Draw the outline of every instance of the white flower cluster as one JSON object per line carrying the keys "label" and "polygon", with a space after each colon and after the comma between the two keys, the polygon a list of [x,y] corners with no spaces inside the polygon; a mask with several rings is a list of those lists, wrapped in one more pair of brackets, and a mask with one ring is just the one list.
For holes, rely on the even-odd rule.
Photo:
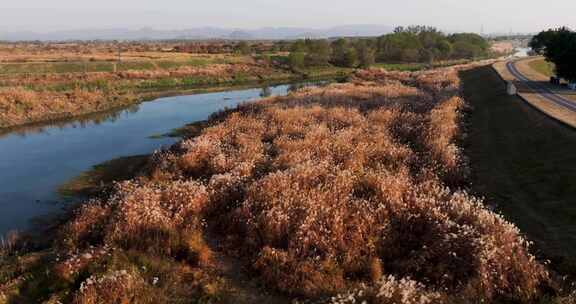
{"label": "white flower cluster", "polygon": [[84,293],[89,289],[94,286],[101,286],[113,283],[120,283],[126,280],[130,280],[132,276],[125,270],[119,270],[100,276],[91,276],[81,283],[79,290],[80,293]]}

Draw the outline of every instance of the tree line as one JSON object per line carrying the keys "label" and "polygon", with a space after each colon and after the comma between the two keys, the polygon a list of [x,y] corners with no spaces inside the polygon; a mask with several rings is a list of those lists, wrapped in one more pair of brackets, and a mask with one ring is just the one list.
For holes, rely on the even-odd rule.
{"label": "tree line", "polygon": [[529,45],[535,52],[544,56],[546,60],[555,64],[556,72],[557,76],[564,78],[571,82],[576,82],[576,33],[565,26],[557,29],[551,29],[544,31],[533,37]]}
{"label": "tree line", "polygon": [[342,67],[360,67],[365,68],[377,62],[396,63],[433,63],[440,60],[473,59],[492,55],[488,41],[479,35],[471,33],[461,33],[447,35],[433,27],[421,26],[397,27],[393,33],[387,34],[377,38],[342,38],[332,41],[321,39],[312,39],[298,40],[289,44],[285,42],[276,46],[276,49],[290,52],[289,63],[294,70],[307,66],[323,66],[332,65]]}

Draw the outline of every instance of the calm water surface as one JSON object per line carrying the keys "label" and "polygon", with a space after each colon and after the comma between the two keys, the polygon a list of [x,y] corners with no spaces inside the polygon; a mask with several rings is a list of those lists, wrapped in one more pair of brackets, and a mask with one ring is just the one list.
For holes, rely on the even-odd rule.
{"label": "calm water surface", "polygon": [[34,219],[58,212],[62,209],[64,198],[57,193],[58,187],[83,172],[102,162],[124,156],[147,154],[174,143],[177,139],[171,138],[150,138],[154,135],[162,134],[189,123],[206,119],[210,114],[226,107],[233,107],[239,103],[259,98],[264,95],[284,95],[295,85],[280,85],[261,89],[248,89],[183,96],[162,98],[99,117],[74,121],[32,129],[24,128],[0,136],[0,236],[11,230],[29,228]]}

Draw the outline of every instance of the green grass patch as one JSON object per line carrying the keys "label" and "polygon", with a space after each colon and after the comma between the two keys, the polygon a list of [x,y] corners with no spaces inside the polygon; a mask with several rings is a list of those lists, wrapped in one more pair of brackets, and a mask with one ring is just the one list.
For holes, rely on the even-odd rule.
{"label": "green grass patch", "polygon": [[424,69],[429,66],[428,65],[424,63],[378,63],[373,65],[373,67],[377,68],[381,68],[392,71],[415,71]]}
{"label": "green grass patch", "polygon": [[200,135],[201,131],[208,126],[208,121],[198,121],[200,122],[191,123],[181,127],[173,129],[169,132],[164,134],[156,134],[149,137],[150,138],[155,139],[168,137],[177,138],[187,138],[194,137]]}
{"label": "green grass patch", "polygon": [[58,190],[59,194],[68,197],[83,197],[96,194],[102,187],[110,184],[113,182],[127,180],[134,177],[143,167],[147,163],[148,155],[139,156],[123,157],[111,160],[95,166],[90,170],[85,172],[60,186]]}
{"label": "green grass patch", "polygon": [[[431,68],[430,63],[377,63],[372,66],[376,68],[381,68],[392,71],[417,71],[426,69]],[[432,68],[446,67],[449,66],[468,63],[471,60],[451,60],[449,61],[441,61],[435,62],[432,66]]]}
{"label": "green grass patch", "polygon": [[553,261],[558,269],[565,273],[576,274],[576,267],[570,267],[565,265],[576,265],[573,260],[576,255],[576,205],[574,201],[576,194],[576,153],[576,131],[541,113],[516,96],[508,96],[505,91],[505,84],[491,67],[481,67],[461,73],[465,97],[474,109],[469,118],[468,135],[465,147],[472,166],[474,191],[479,194],[487,197],[487,202],[497,205],[497,209],[513,222],[536,243],[539,252]]}
{"label": "green grass patch", "polygon": [[544,59],[539,59],[541,60],[536,60],[529,62],[529,66],[534,70],[540,73],[541,74],[549,77],[555,75],[555,67],[553,63],[549,62]]}

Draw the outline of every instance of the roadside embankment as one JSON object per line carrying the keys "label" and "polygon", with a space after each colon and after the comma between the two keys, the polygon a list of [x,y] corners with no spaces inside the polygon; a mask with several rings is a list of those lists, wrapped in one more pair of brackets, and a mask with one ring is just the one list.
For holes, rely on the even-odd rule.
{"label": "roadside embankment", "polygon": [[511,82],[517,87],[518,93],[522,100],[551,117],[573,127],[576,127],[576,113],[573,111],[546,98],[542,93],[556,94],[569,100],[573,100],[576,104],[576,93],[567,89],[549,84],[549,78],[531,68],[529,63],[540,58],[530,58],[516,61],[515,66],[518,71],[529,80],[525,81],[520,80],[512,74],[507,66],[507,62],[503,61],[495,63],[493,66],[502,80]]}
{"label": "roadside embankment", "polygon": [[473,108],[473,112],[469,115],[468,134],[465,147],[466,153],[469,158],[473,175],[472,183],[474,192],[486,196],[505,217],[515,223],[528,238],[536,242],[539,252],[553,261],[553,267],[567,274],[575,275],[574,258],[576,254],[576,210],[573,203],[576,195],[574,162],[576,164],[576,133],[574,129],[552,119],[518,97],[506,95],[505,85],[491,66],[461,72],[461,76],[463,83],[464,97]]}

